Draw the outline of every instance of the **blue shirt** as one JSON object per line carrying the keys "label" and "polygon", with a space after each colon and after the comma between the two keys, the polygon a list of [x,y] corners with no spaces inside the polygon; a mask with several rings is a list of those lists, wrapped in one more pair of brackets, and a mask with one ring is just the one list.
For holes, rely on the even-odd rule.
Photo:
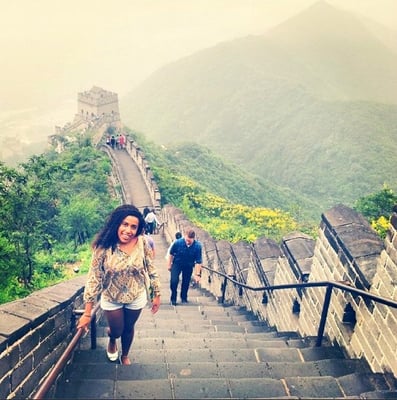
{"label": "blue shirt", "polygon": [[173,257],[173,264],[183,267],[194,267],[195,264],[202,264],[202,246],[200,242],[195,239],[191,246],[187,246],[184,237],[179,239],[175,240],[170,249],[170,253]]}

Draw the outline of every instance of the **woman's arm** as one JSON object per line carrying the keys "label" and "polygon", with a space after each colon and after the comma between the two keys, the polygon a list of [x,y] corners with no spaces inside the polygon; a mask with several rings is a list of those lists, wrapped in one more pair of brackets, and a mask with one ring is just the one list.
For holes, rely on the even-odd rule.
{"label": "woman's arm", "polygon": [[87,280],[84,291],[84,296],[85,306],[83,315],[80,318],[76,329],[85,328],[85,330],[88,330],[88,324],[90,323],[92,310],[95,303],[95,301],[102,289],[103,273],[103,266],[105,255],[105,250],[101,249],[95,249],[92,255],[91,266],[88,275]]}

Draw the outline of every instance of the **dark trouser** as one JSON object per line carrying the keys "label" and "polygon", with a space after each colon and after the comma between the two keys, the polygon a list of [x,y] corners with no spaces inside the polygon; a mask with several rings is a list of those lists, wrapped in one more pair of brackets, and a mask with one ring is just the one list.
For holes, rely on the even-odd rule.
{"label": "dark trouser", "polygon": [[154,232],[155,224],[155,222],[151,222],[146,224],[148,233],[151,234],[155,233]]}
{"label": "dark trouser", "polygon": [[182,266],[173,264],[171,270],[170,282],[171,298],[171,302],[176,302],[177,298],[177,289],[178,287],[180,274],[182,273],[181,294],[181,301],[187,301],[188,291],[193,270],[193,267],[186,266]]}

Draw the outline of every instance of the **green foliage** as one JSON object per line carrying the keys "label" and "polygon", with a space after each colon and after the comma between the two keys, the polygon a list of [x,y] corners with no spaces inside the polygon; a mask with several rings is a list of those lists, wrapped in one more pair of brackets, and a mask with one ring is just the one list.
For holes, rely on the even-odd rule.
{"label": "green foliage", "polygon": [[356,201],[354,208],[364,216],[369,221],[371,225],[378,233],[382,238],[386,237],[389,222],[393,207],[397,204],[397,195],[394,194],[393,190],[386,185],[384,185],[383,189],[380,191],[361,198]]}
{"label": "green foliage", "polygon": [[12,301],[16,299],[25,297],[31,293],[31,289],[28,288],[21,284],[16,276],[12,276],[7,282],[7,286],[1,288],[0,293],[0,304]]}
{"label": "green foliage", "polygon": [[393,207],[393,206],[397,204],[397,195],[394,194],[393,190],[386,185],[384,185],[383,189],[378,192],[373,193],[367,196],[362,197],[355,202],[354,208],[363,215],[367,218],[371,220],[375,220],[381,217],[390,217]]}
{"label": "green foliage", "polygon": [[[311,199],[296,195],[294,191],[274,185],[246,171],[243,171],[235,165],[222,159],[206,148],[197,144],[187,143],[166,148],[147,141],[141,137],[139,142],[142,147],[149,162],[158,183],[162,180],[161,189],[163,203],[174,203],[179,194],[177,186],[172,183],[179,176],[186,176],[207,190],[233,203],[240,203],[255,207],[275,208],[284,209],[300,222],[318,223],[320,216],[314,219],[312,210],[316,208],[315,204]],[[182,181],[177,183],[183,185]]]}
{"label": "green foliage", "polygon": [[[282,236],[297,229],[315,237],[317,229],[316,223],[303,217],[298,208],[293,206],[293,196],[290,203],[284,200],[289,197],[286,190],[284,198],[282,191],[274,192],[270,189],[268,193],[247,173],[243,173],[230,164],[224,163],[207,149],[194,145],[187,144],[170,149],[162,148],[141,138],[140,144],[144,151],[153,171],[160,189],[163,204],[172,204],[181,209],[190,220],[210,233],[214,238],[227,240],[233,242],[244,240],[252,242],[262,235],[279,241]],[[280,197],[280,204],[288,204],[293,212],[283,211],[281,207],[264,206],[268,204],[277,204]]]}
{"label": "green foliage", "polygon": [[263,235],[278,241],[286,234],[296,229],[298,225],[287,213],[279,210],[260,207],[254,207],[238,204],[232,204],[221,198],[207,192],[201,192],[199,190],[186,193],[180,206],[190,219],[199,226],[210,233],[214,238],[227,240],[233,243],[237,242],[241,240],[252,242]]}
{"label": "green foliage", "polygon": [[2,281],[0,285],[0,301],[9,301],[20,296],[24,296],[34,290],[65,279],[65,267],[71,263],[78,263],[79,247],[86,245],[99,228],[101,222],[114,206],[117,200],[109,198],[108,176],[111,170],[110,161],[106,154],[93,148],[89,139],[73,144],[68,144],[63,152],[56,156],[52,151],[40,156],[34,156],[14,170],[0,163],[0,269],[2,273]]}
{"label": "green foliage", "polygon": [[101,206],[100,202],[98,198],[88,198],[83,194],[79,194],[73,198],[65,205],[60,209],[59,222],[64,232],[68,232],[68,238],[73,240],[75,249],[89,240],[99,228],[102,221],[101,215],[98,212]]}
{"label": "green foliage", "polygon": [[0,293],[8,286],[8,282],[12,279],[15,274],[15,272],[19,270],[18,261],[19,259],[15,247],[16,246],[5,237],[1,235],[0,238],[0,269],[2,277],[0,280]]}

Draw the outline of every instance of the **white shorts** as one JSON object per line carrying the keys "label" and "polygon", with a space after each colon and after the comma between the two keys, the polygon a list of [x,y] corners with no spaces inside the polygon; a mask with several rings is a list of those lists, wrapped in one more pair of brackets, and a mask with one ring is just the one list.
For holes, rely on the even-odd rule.
{"label": "white shorts", "polygon": [[138,310],[142,309],[146,306],[147,302],[147,296],[146,291],[143,291],[141,295],[134,300],[134,301],[130,303],[126,303],[112,302],[105,300],[101,295],[101,298],[100,305],[103,310],[108,311],[112,311],[124,308],[132,310]]}

